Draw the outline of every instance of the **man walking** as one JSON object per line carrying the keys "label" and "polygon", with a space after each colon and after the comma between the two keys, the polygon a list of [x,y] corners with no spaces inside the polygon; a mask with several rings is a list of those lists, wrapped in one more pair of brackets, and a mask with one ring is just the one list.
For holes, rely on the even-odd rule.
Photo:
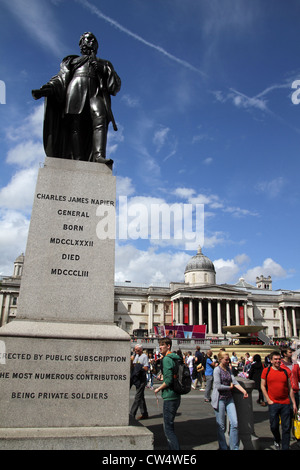
{"label": "man walking", "polygon": [[261,377],[261,388],[264,395],[269,406],[269,410],[270,428],[275,440],[274,444],[276,450],[280,450],[280,443],[279,416],[281,417],[282,433],[282,450],[289,450],[291,421],[290,418],[290,399],[292,403],[294,413],[298,412],[290,380],[291,374],[290,370],[286,370],[281,367],[281,356],[279,352],[275,351],[270,354],[271,367],[263,369]]}
{"label": "man walking", "polygon": [[213,353],[210,349],[209,351],[207,351],[206,359],[205,374],[206,380],[206,384],[204,400],[205,402],[209,402],[211,401],[211,397],[213,382],[213,373],[215,365],[215,364],[212,360]]}
{"label": "man walking", "polygon": [[296,360],[296,357],[293,361],[292,356],[295,351],[292,347],[289,347],[281,349],[282,360],[281,358],[281,367],[287,369],[291,370],[291,379],[290,377],[291,384],[294,394],[297,407],[298,409],[299,407],[299,391],[300,373],[300,369],[299,365]]}
{"label": "man walking", "polygon": [[164,338],[159,341],[160,352],[163,357],[162,364],[163,382],[155,391],[156,397],[158,392],[162,391],[163,405],[163,413],[164,431],[168,444],[169,450],[180,450],[180,446],[174,430],[174,422],[177,411],[180,405],[181,399],[180,395],[179,395],[172,390],[175,363],[174,359],[180,361],[180,357],[176,354],[171,352],[172,342],[171,338]]}
{"label": "man walking", "polygon": [[134,384],[136,387],[136,393],[134,401],[131,408],[130,415],[135,418],[138,408],[140,408],[141,414],[137,419],[148,419],[148,413],[144,395],[145,389],[147,382],[147,374],[149,366],[148,357],[147,355],[143,353],[143,349],[141,345],[135,345],[135,356],[132,356],[131,361],[132,359],[131,385]]}
{"label": "man walking", "polygon": [[196,371],[196,378],[192,386],[193,389],[197,389],[198,380],[200,384],[200,391],[204,391],[203,385],[203,374],[205,370],[204,357],[200,350],[200,346],[197,346],[196,349],[194,359]]}

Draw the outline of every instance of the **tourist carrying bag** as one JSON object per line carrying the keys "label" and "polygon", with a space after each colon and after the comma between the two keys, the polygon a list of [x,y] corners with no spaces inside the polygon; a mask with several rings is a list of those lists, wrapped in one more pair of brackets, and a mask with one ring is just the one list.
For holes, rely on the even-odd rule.
{"label": "tourist carrying bag", "polygon": [[299,414],[295,414],[294,416],[293,423],[293,429],[292,429],[294,437],[298,440],[300,439],[300,421],[298,420]]}
{"label": "tourist carrying bag", "polygon": [[188,394],[191,390],[192,381],[191,378],[189,368],[180,358],[180,360],[172,358],[175,364],[174,366],[173,377],[173,383],[172,388],[174,392],[180,395]]}

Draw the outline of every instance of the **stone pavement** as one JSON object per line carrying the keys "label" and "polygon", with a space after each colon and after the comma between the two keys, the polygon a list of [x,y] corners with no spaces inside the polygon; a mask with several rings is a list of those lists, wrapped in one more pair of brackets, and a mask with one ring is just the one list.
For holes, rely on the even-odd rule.
{"label": "stone pavement", "polygon": [[[175,431],[179,440],[182,450],[218,450],[218,444],[216,436],[216,422],[214,412],[210,403],[204,402],[204,391],[192,390],[188,395],[182,396],[181,405],[178,411],[175,422]],[[163,401],[159,393],[158,406],[154,391],[146,388],[145,397],[149,415],[149,419],[138,422],[148,428],[154,434],[154,450],[167,450],[166,440],[164,436],[162,414]],[[255,389],[252,394],[254,419],[254,426],[255,434],[259,439],[259,450],[274,450],[274,441],[269,426],[268,411],[268,407],[263,407],[256,403],[258,397],[258,393]],[[295,441],[291,441],[290,450],[300,450],[300,442]],[[130,392],[131,406],[134,396],[135,389],[133,386]]]}

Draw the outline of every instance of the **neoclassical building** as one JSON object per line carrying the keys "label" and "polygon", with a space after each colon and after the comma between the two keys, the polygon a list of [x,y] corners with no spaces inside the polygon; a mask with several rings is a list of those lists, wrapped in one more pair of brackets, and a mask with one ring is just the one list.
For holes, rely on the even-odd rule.
{"label": "neoclassical building", "polygon": [[[135,284],[127,282],[115,284],[114,310],[114,318],[117,325],[131,334],[137,329],[147,329],[149,334],[153,332],[155,326],[170,325],[206,325],[206,333],[208,337],[224,337],[223,327],[235,325],[254,325],[261,326],[264,334],[271,338],[299,338],[300,328],[300,291],[280,290],[272,290],[272,278],[261,276],[256,278],[256,286],[249,284],[242,278],[234,285],[216,283],[216,273],[215,268],[211,260],[203,254],[200,247],[197,254],[192,256],[185,268],[184,277],[184,282],[175,282],[162,286],[150,286]],[[13,275],[9,277],[4,277],[1,282],[0,299],[1,326],[15,318],[17,314],[17,301],[24,260],[23,254],[15,260]]]}

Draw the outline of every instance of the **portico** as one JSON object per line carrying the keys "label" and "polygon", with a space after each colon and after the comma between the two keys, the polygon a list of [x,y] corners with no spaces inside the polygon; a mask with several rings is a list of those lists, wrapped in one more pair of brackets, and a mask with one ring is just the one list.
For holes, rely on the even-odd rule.
{"label": "portico", "polygon": [[192,288],[186,287],[181,290],[172,293],[171,298],[172,306],[173,320],[176,324],[199,325],[207,324],[207,334],[212,335],[223,335],[222,327],[226,325],[249,325],[249,320],[248,315],[252,311],[250,303],[248,306],[247,294],[243,295],[239,292],[232,289],[223,288],[219,286],[210,286],[208,287],[199,287]]}

